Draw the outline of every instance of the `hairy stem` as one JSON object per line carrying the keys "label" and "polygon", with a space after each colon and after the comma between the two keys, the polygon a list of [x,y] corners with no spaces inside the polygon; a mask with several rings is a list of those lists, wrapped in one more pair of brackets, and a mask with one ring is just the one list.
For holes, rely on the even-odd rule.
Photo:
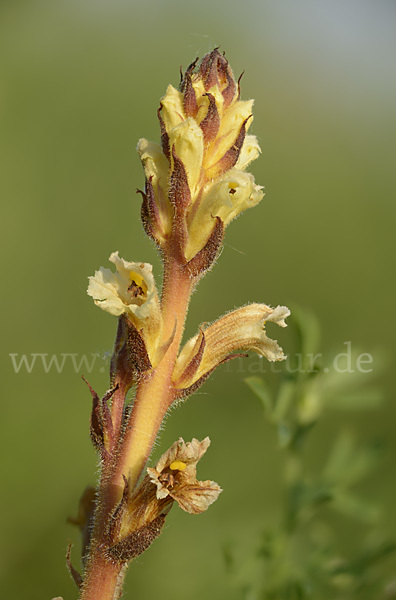
{"label": "hairy stem", "polygon": [[162,301],[163,329],[162,341],[167,342],[174,333],[174,338],[164,357],[158,366],[148,378],[141,381],[137,388],[134,405],[130,416],[117,467],[118,477],[122,477],[122,473],[127,476],[131,489],[135,486],[149,457],[159,429],[172,398],[171,379],[181,339],[192,286],[191,280],[185,270],[174,262],[165,269],[164,287]]}
{"label": "hairy stem", "polygon": [[121,596],[123,580],[125,573],[125,567],[124,565],[108,561],[105,557],[98,552],[95,552],[89,565],[89,569],[86,574],[84,581],[80,598],[86,600],[116,600]]}
{"label": "hairy stem", "polygon": [[[107,527],[112,511],[121,499],[124,486],[123,476],[127,477],[131,490],[135,487],[149,457],[163,419],[172,399],[171,379],[184,327],[185,320],[193,283],[186,270],[176,259],[165,261],[164,284],[162,299],[162,309],[163,325],[162,342],[166,343],[173,335],[173,339],[165,355],[155,370],[138,384],[133,408],[129,417],[118,451],[108,469],[102,470],[90,549],[80,600],[115,600],[119,597],[125,572],[124,565],[113,562],[104,554],[108,543],[107,536]],[[117,400],[117,408],[113,408],[113,413],[119,417],[122,401],[119,394]]]}

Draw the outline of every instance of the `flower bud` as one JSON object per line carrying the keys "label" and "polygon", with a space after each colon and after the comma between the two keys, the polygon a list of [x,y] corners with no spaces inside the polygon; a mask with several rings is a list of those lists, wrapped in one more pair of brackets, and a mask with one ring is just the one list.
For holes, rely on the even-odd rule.
{"label": "flower bud", "polygon": [[232,71],[225,57],[219,53],[217,47],[215,50],[205,56],[202,61],[200,67],[200,74],[204,83],[205,89],[208,90],[217,85],[223,96],[226,106],[230,104],[237,94],[239,96],[236,83],[234,79]]}

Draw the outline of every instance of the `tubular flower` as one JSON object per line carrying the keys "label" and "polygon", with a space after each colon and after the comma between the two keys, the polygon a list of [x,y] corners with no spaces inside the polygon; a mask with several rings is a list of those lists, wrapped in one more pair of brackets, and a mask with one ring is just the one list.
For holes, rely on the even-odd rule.
{"label": "tubular flower", "polygon": [[203,512],[216,500],[222,490],[214,481],[196,481],[196,467],[197,463],[206,451],[210,444],[210,440],[207,436],[201,443],[196,439],[186,443],[181,438],[171,446],[160,459],[155,468],[148,468],[147,472],[151,481],[156,487],[156,496],[159,501],[169,497],[177,502],[182,509],[189,513],[196,514]]}
{"label": "tubular flower", "polygon": [[214,481],[196,481],[196,464],[204,454],[210,444],[208,436],[201,442],[194,438],[191,442],[186,442],[181,438],[170,447],[162,456],[154,468],[148,468],[146,475],[137,489],[131,493],[126,479],[123,497],[112,518],[112,538],[115,542],[109,553],[113,559],[125,561],[135,557],[143,552],[161,532],[167,515],[175,501],[188,513],[197,514],[204,512],[218,497],[222,490]]}
{"label": "tubular flower", "polygon": [[239,96],[239,86],[226,59],[216,49],[203,58],[198,68],[198,59],[191,64],[183,75],[179,91],[170,85],[161,101],[158,113],[161,131],[161,146],[143,139],[138,142],[138,150],[145,170],[146,186],[143,195],[142,218],[146,231],[163,250],[171,236],[177,237],[184,261],[188,263],[205,248],[209,247],[205,268],[214,260],[221,245],[224,227],[243,210],[257,204],[263,197],[262,187],[255,185],[253,176],[244,172],[247,166],[259,155],[260,150],[256,136],[246,134],[251,124],[253,101],[240,101]]}
{"label": "tubular flower", "polygon": [[93,276],[89,277],[89,283],[87,293],[93,298],[96,305],[115,316],[126,315],[128,321],[142,337],[151,360],[155,362],[155,355],[160,336],[162,324],[159,300],[152,271],[152,266],[147,263],[141,263],[129,262],[119,257],[118,252],[113,252],[108,260],[116,265],[116,273],[109,269],[101,267]]}
{"label": "tubular flower", "polygon": [[201,329],[199,333],[188,341],[182,349],[178,357],[173,374],[173,381],[176,397],[182,397],[197,388],[211,373],[216,366],[238,355],[233,354],[236,350],[253,351],[271,361],[278,361],[286,359],[277,342],[267,337],[265,330],[265,323],[270,320],[282,327],[286,327],[285,318],[290,315],[289,309],[283,306],[279,306],[273,309],[263,304],[250,304],[226,314],[205,329]]}

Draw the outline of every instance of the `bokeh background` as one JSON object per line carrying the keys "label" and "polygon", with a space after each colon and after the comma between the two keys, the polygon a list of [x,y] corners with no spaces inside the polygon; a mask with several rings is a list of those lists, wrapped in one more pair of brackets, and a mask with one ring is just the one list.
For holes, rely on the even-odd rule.
{"label": "bokeh background", "polygon": [[[145,0],[2,0],[0,5],[0,195],[2,200],[2,287],[1,558],[2,597],[9,598],[49,599],[60,594],[67,600],[77,596],[63,563],[68,538],[75,542],[74,561],[78,564],[78,532],[65,519],[75,513],[83,487],[95,481],[98,469],[88,435],[90,396],[79,375],[82,370],[99,393],[108,388],[105,357],[112,350],[116,320],[96,308],[85,294],[87,277],[117,249],[124,258],[152,262],[160,279],[160,262],[151,243],[143,236],[135,188],[144,186],[135,143],[141,137],[159,140],[156,110],[168,83],[179,84],[179,64],[185,66],[217,45],[224,50],[236,74],[243,71],[242,98],[256,98],[253,131],[260,138],[262,157],[251,167],[258,182],[266,187],[265,200],[229,227],[224,251],[216,267],[200,285],[192,305],[186,334],[194,333],[199,323],[254,299],[272,304],[308,307],[317,314],[322,328],[321,350],[326,358],[342,351],[349,340],[356,351],[373,353],[373,373],[387,400],[381,411],[328,414],[315,438],[317,466],[335,432],[346,424],[364,440],[379,435],[386,443],[385,461],[367,486],[368,495],[383,504],[385,520],[380,526],[395,534],[394,267],[392,263],[395,237],[396,71],[396,5],[391,0],[201,0],[199,3]],[[265,377],[266,366],[248,358],[245,364],[220,369],[196,396],[170,415],[155,452],[156,457],[181,435],[187,439],[209,435],[213,441],[199,476],[217,480],[226,491],[204,516],[192,517],[174,507],[164,533],[128,572],[127,598],[240,598],[237,586],[224,567],[222,547],[231,542],[239,556],[250,556],[260,531],[280,516],[280,459],[273,432],[264,424],[260,407],[242,380],[258,368]],[[23,367],[16,373],[9,354],[100,354],[91,373],[82,367],[79,373],[68,361],[60,374],[53,368],[46,374],[39,359],[30,374]],[[341,518],[335,524],[346,544],[360,538],[361,525],[345,527]],[[289,330],[273,331],[286,351],[292,346]]]}

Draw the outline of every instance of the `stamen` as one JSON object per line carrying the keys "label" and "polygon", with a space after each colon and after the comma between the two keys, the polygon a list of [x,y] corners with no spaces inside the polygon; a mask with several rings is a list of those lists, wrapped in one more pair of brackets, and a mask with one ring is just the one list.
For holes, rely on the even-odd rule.
{"label": "stamen", "polygon": [[147,293],[147,285],[143,277],[139,274],[133,271],[130,271],[129,276],[131,283],[129,287],[128,286],[128,290],[132,295],[135,299],[139,296],[146,295]]}
{"label": "stamen", "polygon": [[228,185],[229,189],[229,194],[233,194],[232,195],[236,193],[236,189],[238,186],[238,184],[234,182],[230,182]]}
{"label": "stamen", "polygon": [[185,463],[181,461],[173,461],[170,465],[170,469],[173,470],[177,470],[181,471],[185,470],[187,466],[186,463]]}

